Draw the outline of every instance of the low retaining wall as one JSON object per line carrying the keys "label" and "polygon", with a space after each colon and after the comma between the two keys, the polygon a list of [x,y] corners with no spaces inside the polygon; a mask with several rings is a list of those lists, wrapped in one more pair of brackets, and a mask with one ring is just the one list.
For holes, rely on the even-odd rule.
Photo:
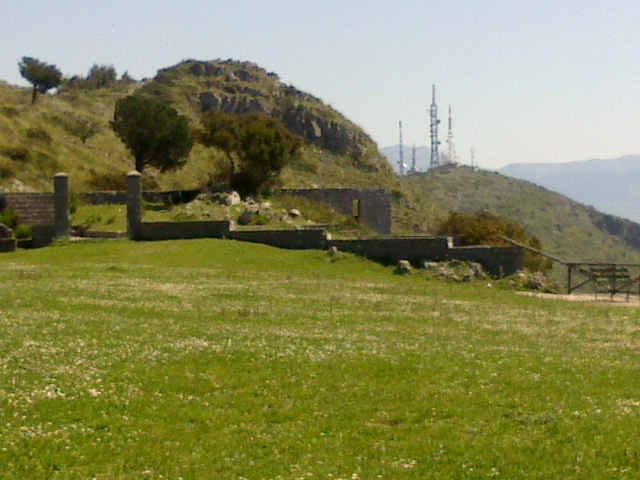
{"label": "low retaining wall", "polygon": [[15,251],[16,247],[16,240],[14,239],[0,239],[0,253],[8,252],[12,252]]}
{"label": "low retaining wall", "polygon": [[265,244],[280,248],[289,249],[326,249],[327,234],[324,229],[303,229],[301,230],[234,230],[229,233],[228,238],[240,241]]}
{"label": "low retaining wall", "polygon": [[524,254],[523,250],[518,247],[500,247],[478,246],[472,246],[470,247],[457,247],[450,249],[449,253],[451,259],[474,262],[480,263],[489,274],[495,277],[507,276],[512,275],[525,267]]}
{"label": "low retaining wall", "polygon": [[409,260],[412,264],[417,265],[422,261],[427,260],[435,261],[448,259],[449,245],[448,237],[384,237],[380,238],[374,238],[351,240],[332,240],[327,243],[328,247],[334,246],[339,250],[361,255],[367,258],[389,264],[396,263],[400,260]]}
{"label": "low retaining wall", "polygon": [[226,221],[220,221],[216,222],[210,221],[203,221],[201,222],[142,222],[140,225],[140,235],[138,239],[143,241],[204,238],[224,238],[228,236],[230,231],[230,222]]}
{"label": "low retaining wall", "polygon": [[54,193],[5,193],[0,195],[0,204],[11,208],[18,215],[19,223],[28,225],[49,223],[54,224],[55,218]]}

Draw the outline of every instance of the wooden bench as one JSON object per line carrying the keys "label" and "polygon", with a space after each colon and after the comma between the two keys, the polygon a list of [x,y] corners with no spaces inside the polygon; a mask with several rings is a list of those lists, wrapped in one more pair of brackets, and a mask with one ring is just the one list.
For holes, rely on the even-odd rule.
{"label": "wooden bench", "polygon": [[610,265],[606,266],[593,266],[588,268],[588,274],[594,284],[595,295],[597,300],[598,293],[606,293],[610,295],[611,301],[616,294],[621,292],[626,293],[628,302],[631,289],[634,282],[631,278],[628,268],[620,266]]}

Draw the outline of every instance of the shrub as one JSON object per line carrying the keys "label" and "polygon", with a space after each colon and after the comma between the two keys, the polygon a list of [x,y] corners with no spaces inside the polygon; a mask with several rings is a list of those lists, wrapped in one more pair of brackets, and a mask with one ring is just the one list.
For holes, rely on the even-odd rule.
{"label": "shrub", "polygon": [[[542,250],[542,244],[537,237],[529,237],[521,225],[508,222],[502,218],[487,211],[482,211],[472,215],[455,211],[439,224],[437,231],[439,235],[455,235],[462,245],[479,245],[510,246],[509,242],[503,239],[506,237],[538,250]],[[551,269],[553,263],[548,259],[529,251],[525,251],[525,266],[532,271],[547,271]]]}
{"label": "shrub", "polygon": [[8,160],[0,159],[0,179],[8,179],[14,177],[16,172],[15,173],[14,167]]}
{"label": "shrub", "polygon": [[19,162],[26,162],[30,159],[30,154],[29,150],[25,147],[19,146],[2,146],[0,149],[0,154],[14,161]]}
{"label": "shrub", "polygon": [[1,223],[12,229],[15,229],[18,223],[18,217],[16,213],[10,207],[6,207],[0,214],[0,223]]}
{"label": "shrub", "polygon": [[31,225],[20,224],[15,227],[14,231],[14,235],[16,239],[28,239],[32,238],[33,234],[33,230]]}
{"label": "shrub", "polygon": [[28,139],[39,141],[48,145],[52,144],[52,137],[44,130],[40,128],[29,128],[26,135]]}
{"label": "shrub", "polygon": [[111,172],[96,173],[92,174],[90,178],[86,181],[87,188],[98,191],[125,191],[127,186],[126,176],[125,172],[115,171],[109,171]]}

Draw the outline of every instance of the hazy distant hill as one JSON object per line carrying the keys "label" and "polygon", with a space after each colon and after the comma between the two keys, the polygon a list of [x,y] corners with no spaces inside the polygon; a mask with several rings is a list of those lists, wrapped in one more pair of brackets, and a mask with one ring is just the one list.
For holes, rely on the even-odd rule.
{"label": "hazy distant hill", "polygon": [[632,155],[610,160],[604,160],[596,159],[592,160],[557,164],[512,164],[502,168],[498,171],[505,175],[526,180],[567,196],[579,202],[590,205],[603,212],[640,222],[640,155]]}

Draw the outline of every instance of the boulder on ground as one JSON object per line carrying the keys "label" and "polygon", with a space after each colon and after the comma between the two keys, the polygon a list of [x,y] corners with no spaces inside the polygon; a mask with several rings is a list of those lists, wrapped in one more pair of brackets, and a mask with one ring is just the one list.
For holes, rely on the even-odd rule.
{"label": "boulder on ground", "polygon": [[394,271],[395,274],[400,274],[404,275],[413,273],[412,272],[412,268],[410,262],[407,260],[400,260],[397,265]]}
{"label": "boulder on ground", "polygon": [[253,210],[247,209],[243,210],[245,211],[238,217],[237,221],[238,225],[240,225],[245,226],[250,224],[255,216],[257,215],[257,211]]}
{"label": "boulder on ground", "polygon": [[301,214],[300,210],[293,208],[295,209],[290,209],[288,213],[290,217],[294,218],[298,218],[301,217],[302,214]]}

